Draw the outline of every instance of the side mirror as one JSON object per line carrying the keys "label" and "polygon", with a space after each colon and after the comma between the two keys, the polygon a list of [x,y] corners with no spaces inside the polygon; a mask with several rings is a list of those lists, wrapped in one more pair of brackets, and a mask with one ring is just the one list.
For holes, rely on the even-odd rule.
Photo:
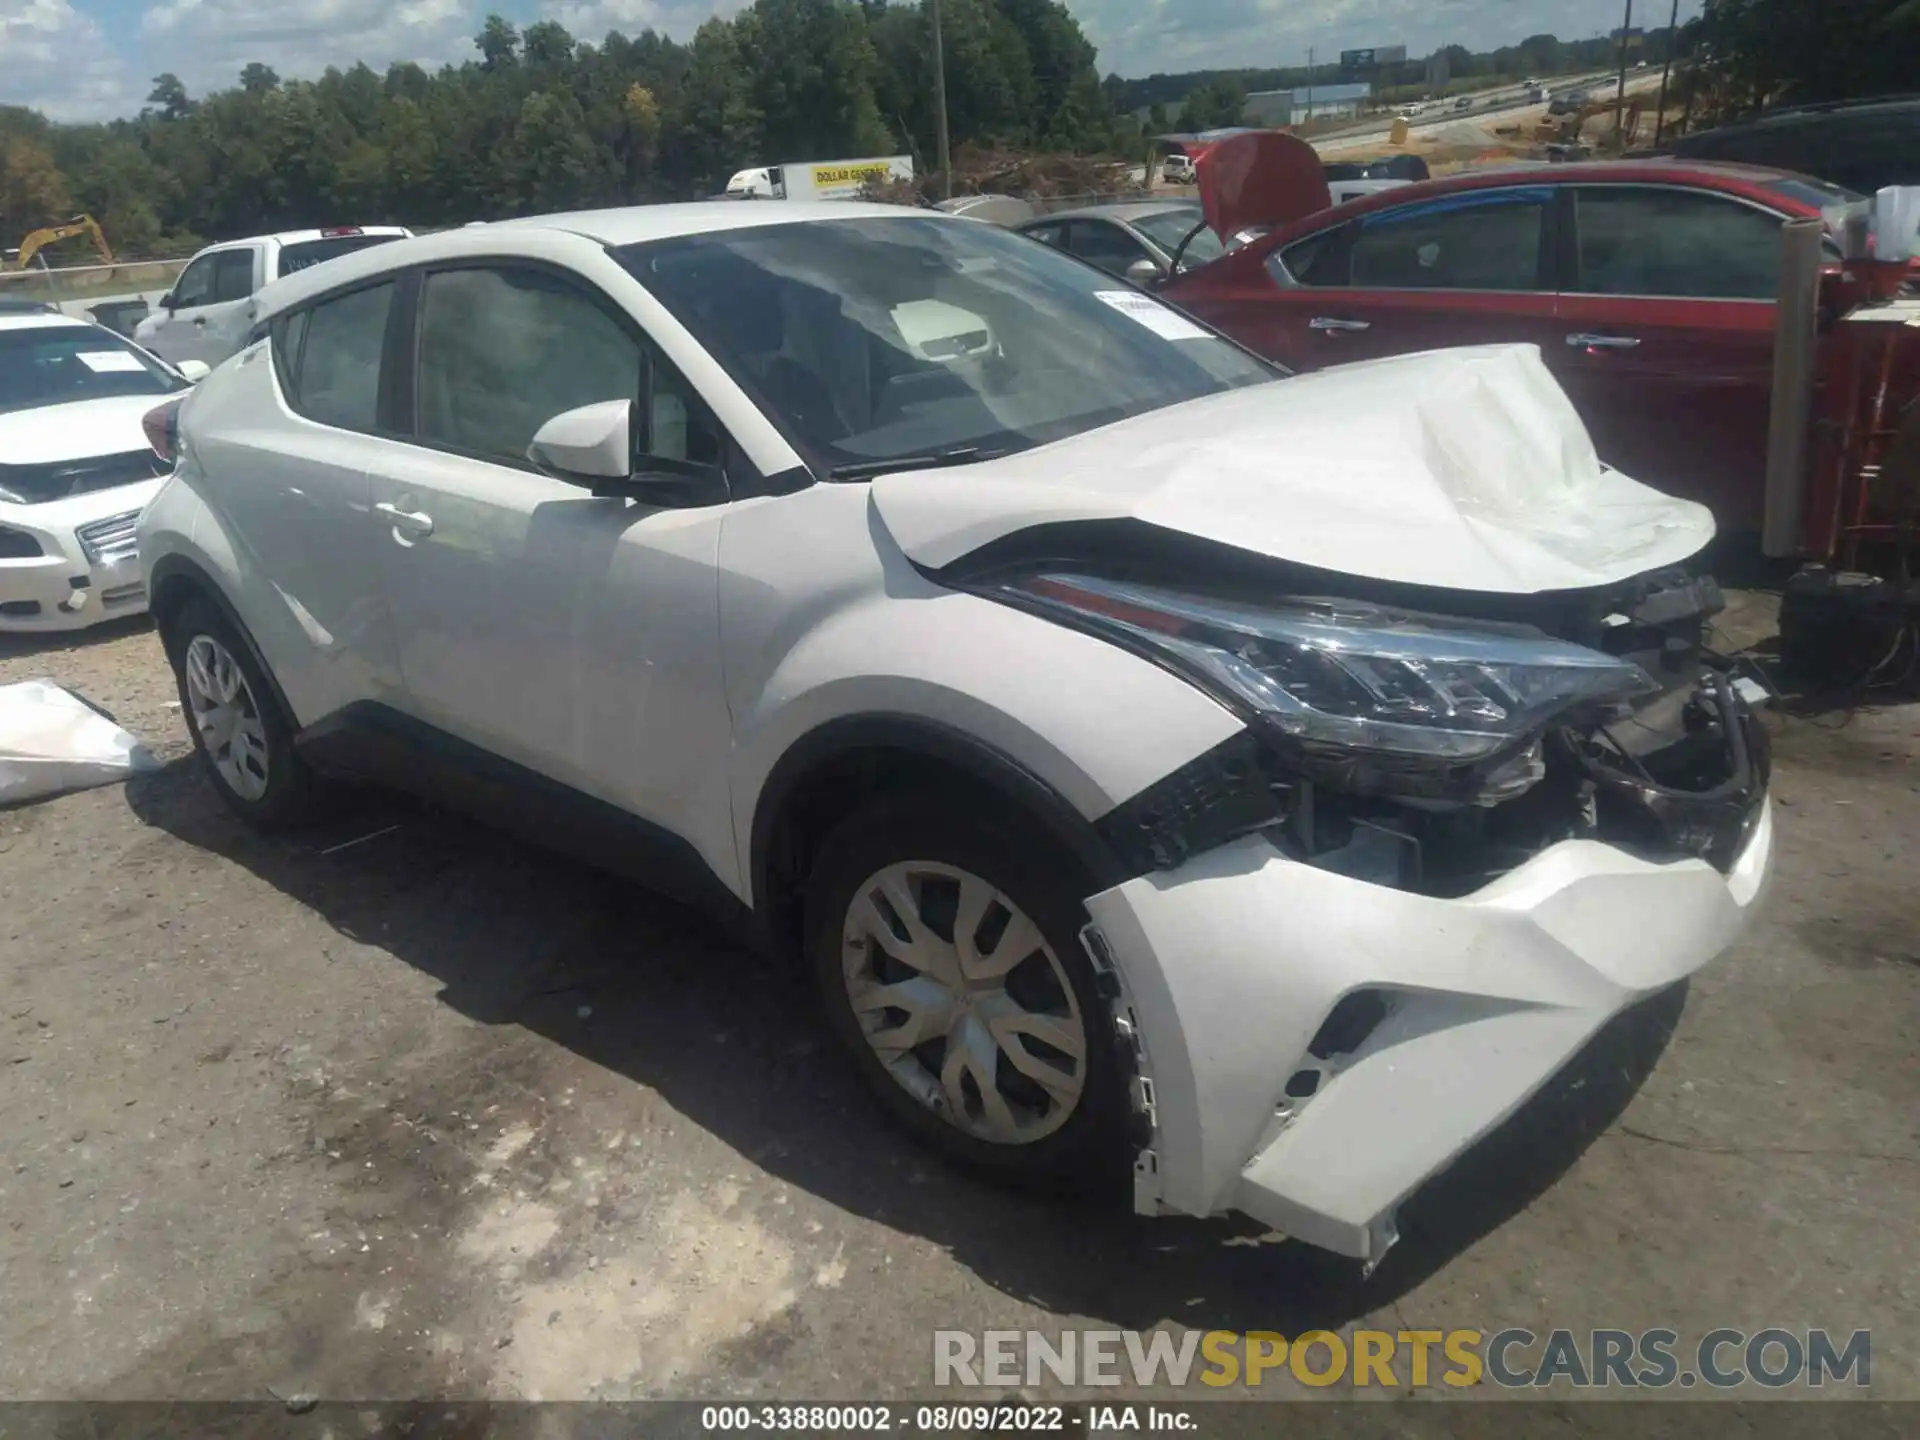
{"label": "side mirror", "polygon": [[193,359],[181,361],[176,368],[182,377],[191,383],[197,384],[211,374],[212,367],[205,362]]}
{"label": "side mirror", "polygon": [[171,313],[175,307],[174,294],[169,292],[160,297],[156,304],[156,308]]}
{"label": "side mirror", "polygon": [[1161,266],[1151,258],[1144,256],[1128,264],[1123,277],[1135,285],[1146,286],[1158,283],[1164,275]]}
{"label": "side mirror", "polygon": [[529,448],[529,457],[541,470],[563,480],[595,486],[601,481],[629,479],[633,472],[633,401],[613,400],[587,405],[555,415],[539,428]]}
{"label": "side mirror", "polygon": [[[729,498],[723,467],[636,452],[636,402],[629,400],[596,402],[556,415],[541,426],[529,447],[529,458],[544,474],[588,489],[596,498],[631,498],[657,506],[695,506],[716,503]],[[663,406],[657,403],[652,406],[658,426]]]}

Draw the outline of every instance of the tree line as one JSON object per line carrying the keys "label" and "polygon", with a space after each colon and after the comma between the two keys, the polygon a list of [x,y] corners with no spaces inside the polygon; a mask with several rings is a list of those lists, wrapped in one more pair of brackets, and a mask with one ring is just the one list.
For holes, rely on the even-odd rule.
{"label": "tree line", "polygon": [[[139,116],[95,124],[56,124],[20,107],[0,107],[0,240],[12,246],[28,229],[84,211],[98,218],[118,253],[176,253],[204,239],[340,223],[398,223],[428,227],[577,207],[696,197],[716,192],[735,169],[790,161],[911,152],[922,169],[934,165],[931,13],[926,6],[861,0],[758,0],[733,18],[709,20],[684,44],[651,31],[585,43],[551,20],[520,29],[494,14],[475,38],[475,58],[431,73],[414,63],[329,69],[314,81],[283,80],[264,64],[246,65],[235,87],[196,97],[172,74],[158,76]],[[1095,154],[1138,150],[1137,130],[1118,124],[1095,69],[1095,50],[1059,0],[941,0],[948,101],[953,142]]]}
{"label": "tree line", "polygon": [[[55,124],[33,111],[0,105],[0,245],[82,210],[98,217],[117,251],[130,256],[185,253],[202,240],[337,223],[401,223],[423,228],[576,207],[697,197],[717,191],[734,170],[760,164],[908,152],[924,172],[935,164],[931,16],[927,0],[758,0],[731,19],[710,19],[684,44],[650,30],[586,43],[552,20],[519,29],[496,14],[474,39],[474,58],[430,72],[413,63],[328,69],[316,80],[283,80],[264,64],[247,64],[233,87],[196,97],[173,75],[159,75],[141,114],[100,124]],[[1146,133],[1238,123],[1247,91],[1305,86],[1307,69],[1209,71],[1132,80],[1097,75],[1095,51],[1062,0],[940,0],[953,144],[1140,160]],[[1837,99],[1909,88],[1920,71],[1920,0],[1712,0],[1673,40],[1694,68],[1689,94],[1708,90],[1724,116],[1791,101]],[[1616,62],[1616,42],[1536,36],[1486,53],[1447,47],[1455,79],[1593,70]],[[1368,72],[1378,91],[1425,77],[1424,60]],[[1663,31],[1632,52],[1657,64],[1665,59]],[[1327,84],[1337,69],[1321,65],[1310,78]]]}

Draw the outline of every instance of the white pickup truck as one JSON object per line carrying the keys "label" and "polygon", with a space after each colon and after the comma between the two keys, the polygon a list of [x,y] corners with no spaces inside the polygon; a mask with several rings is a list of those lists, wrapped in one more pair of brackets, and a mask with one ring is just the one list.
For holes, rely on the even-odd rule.
{"label": "white pickup truck", "polygon": [[136,327],[133,339],[174,365],[193,359],[213,367],[245,346],[254,321],[253,296],[270,281],[356,250],[410,236],[410,229],[390,226],[342,226],[281,233],[215,244],[197,253],[179,275],[172,289]]}

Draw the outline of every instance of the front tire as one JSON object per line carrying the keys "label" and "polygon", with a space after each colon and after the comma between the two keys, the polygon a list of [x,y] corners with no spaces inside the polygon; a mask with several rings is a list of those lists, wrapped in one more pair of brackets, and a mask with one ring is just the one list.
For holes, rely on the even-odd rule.
{"label": "front tire", "polygon": [[311,818],[317,808],[316,779],[294,748],[292,726],[251,649],[219,609],[198,596],[182,605],[164,627],[165,646],[175,669],[182,707],[197,750],[219,795],[229,808],[251,825],[266,830],[288,828]]}
{"label": "front tire", "polygon": [[1088,886],[1076,867],[1036,837],[1032,824],[981,812],[971,799],[972,812],[920,803],[880,802],[845,822],[828,839],[810,880],[806,908],[807,957],[829,1023],[866,1086],[897,1121],[944,1156],[998,1183],[1045,1190],[1117,1194],[1131,1168],[1126,1139],[1127,1096],[1110,1012],[1079,938]]}

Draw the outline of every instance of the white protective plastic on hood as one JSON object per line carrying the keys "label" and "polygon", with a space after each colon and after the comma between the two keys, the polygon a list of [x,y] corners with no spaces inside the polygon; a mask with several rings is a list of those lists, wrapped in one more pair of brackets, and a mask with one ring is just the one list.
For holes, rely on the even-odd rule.
{"label": "white protective plastic on hood", "polygon": [[896,543],[917,562],[937,569],[1013,532],[1054,522],[1129,518],[1322,570],[1414,585],[1519,594],[1603,586],[1692,557],[1713,538],[1713,520],[1705,507],[1657,492],[1601,464],[1582,421],[1532,345],[1502,345],[1432,352],[1344,366],[1170,407],[1000,460],[944,470],[892,474],[873,481],[872,500]]}

